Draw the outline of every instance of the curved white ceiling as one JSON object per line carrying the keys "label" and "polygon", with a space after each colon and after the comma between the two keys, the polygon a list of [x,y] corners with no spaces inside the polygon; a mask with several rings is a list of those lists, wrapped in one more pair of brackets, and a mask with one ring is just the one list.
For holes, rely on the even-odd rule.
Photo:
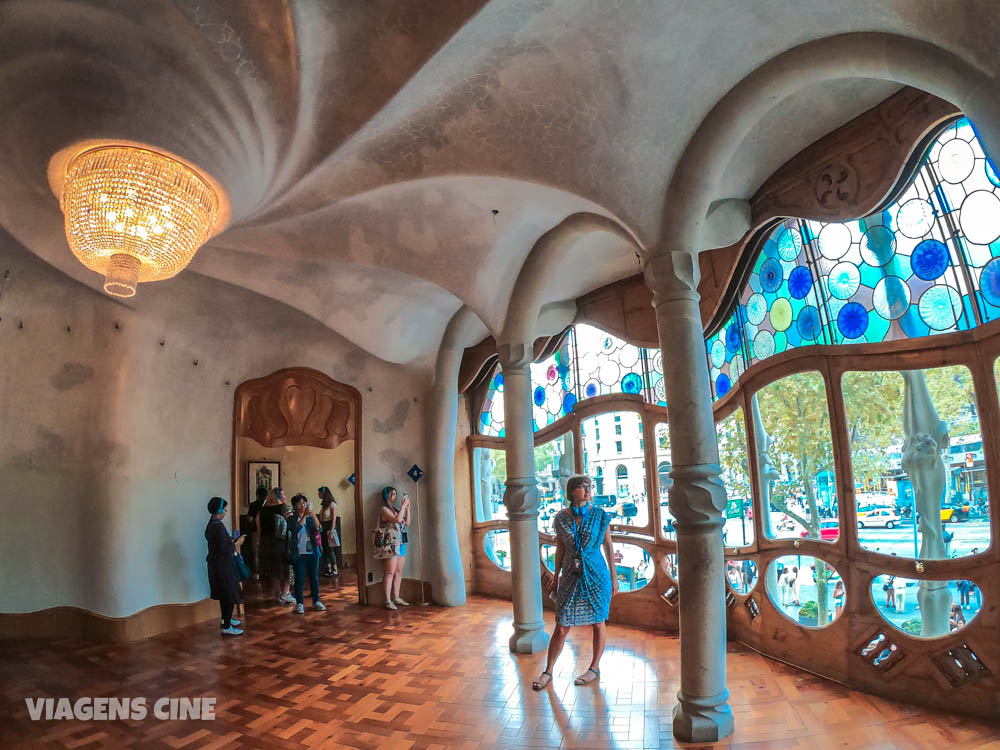
{"label": "curved white ceiling", "polygon": [[[45,172],[50,155],[72,142],[95,137],[132,139],[165,148],[197,163],[227,187],[233,204],[233,224],[198,253],[190,269],[256,291],[302,310],[372,353],[393,362],[428,362],[452,313],[467,303],[491,329],[500,326],[520,267],[537,237],[573,212],[588,211],[616,218],[649,246],[661,233],[659,213],[670,173],[701,119],[729,88],[775,54],[815,38],[853,31],[882,31],[925,39],[996,71],[994,48],[1000,15],[991,0],[942,5],[918,0],[805,0],[610,2],[603,0],[303,0],[286,3],[47,0],[5,0],[0,9],[0,223],[26,247],[75,278],[97,287],[99,280],[76,263],[65,244],[57,202],[48,189]],[[719,197],[749,197],[770,172],[805,145],[883,99],[896,88],[883,82],[852,80],[806,90],[776,106],[745,141],[727,173]],[[605,234],[578,241],[549,297],[568,298],[637,270],[633,251]]]}

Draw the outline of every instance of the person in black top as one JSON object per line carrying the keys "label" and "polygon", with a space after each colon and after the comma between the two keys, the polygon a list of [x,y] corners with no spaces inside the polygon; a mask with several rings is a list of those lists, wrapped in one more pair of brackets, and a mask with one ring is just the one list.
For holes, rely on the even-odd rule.
{"label": "person in black top", "polygon": [[267,500],[268,494],[268,489],[263,486],[258,486],[256,490],[256,500],[250,503],[247,515],[247,519],[250,527],[249,534],[251,537],[250,546],[251,554],[250,567],[255,579],[259,579],[258,540],[257,517],[263,508]]}
{"label": "person in black top", "polygon": [[241,622],[232,618],[235,605],[244,601],[235,559],[246,536],[242,536],[234,542],[230,536],[222,519],[226,513],[227,501],[220,497],[212,497],[207,506],[211,517],[206,527],[205,536],[208,546],[208,554],[206,559],[211,598],[219,601],[221,618],[222,633],[226,635],[240,635],[244,632],[237,627]]}
{"label": "person in black top", "polygon": [[282,526],[287,530],[289,517],[293,511],[284,501],[284,493],[280,487],[270,489],[266,503],[257,517],[257,521],[260,574],[261,581],[270,581],[276,602],[280,604],[296,604],[295,600],[289,593],[289,564],[287,545],[287,534],[278,534]]}

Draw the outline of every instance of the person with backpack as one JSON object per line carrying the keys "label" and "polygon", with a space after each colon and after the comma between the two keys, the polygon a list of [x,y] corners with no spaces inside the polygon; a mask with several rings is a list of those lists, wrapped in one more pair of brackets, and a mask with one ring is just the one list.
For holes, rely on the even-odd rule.
{"label": "person with backpack", "polygon": [[261,581],[270,581],[272,593],[277,603],[283,605],[296,603],[294,598],[289,594],[288,523],[288,518],[292,512],[284,500],[283,490],[279,487],[271,488],[266,503],[257,517],[257,532],[259,540],[259,560]]}
{"label": "person with backpack", "polygon": [[289,558],[294,568],[294,588],[297,614],[304,614],[304,602],[303,597],[304,581],[308,577],[310,584],[310,594],[313,601],[313,609],[324,612],[327,608],[320,600],[318,576],[318,566],[323,547],[322,539],[323,531],[321,524],[305,495],[297,494],[292,498],[293,514],[288,518],[289,540]]}

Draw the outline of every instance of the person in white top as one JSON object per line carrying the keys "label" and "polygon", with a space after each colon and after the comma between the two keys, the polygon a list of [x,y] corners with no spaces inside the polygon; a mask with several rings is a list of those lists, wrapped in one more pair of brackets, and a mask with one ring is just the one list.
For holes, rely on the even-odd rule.
{"label": "person in white top", "polygon": [[792,566],[791,583],[792,605],[799,606],[801,605],[800,598],[801,574],[797,566]]}
{"label": "person in white top", "polygon": [[906,580],[900,577],[896,577],[893,583],[894,604],[896,612],[902,612],[905,607]]}

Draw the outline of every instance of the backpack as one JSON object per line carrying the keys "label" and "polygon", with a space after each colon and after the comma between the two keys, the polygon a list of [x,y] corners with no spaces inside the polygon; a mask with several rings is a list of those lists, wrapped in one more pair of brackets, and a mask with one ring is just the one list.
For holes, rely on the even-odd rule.
{"label": "backpack", "polygon": [[274,537],[284,541],[288,534],[288,527],[286,519],[282,513],[279,512],[274,514]]}

